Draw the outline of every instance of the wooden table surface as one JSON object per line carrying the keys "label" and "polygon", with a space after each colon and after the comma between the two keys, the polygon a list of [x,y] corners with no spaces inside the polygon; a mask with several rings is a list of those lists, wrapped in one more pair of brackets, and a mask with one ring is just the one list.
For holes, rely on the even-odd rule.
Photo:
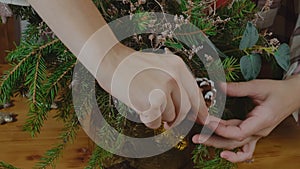
{"label": "wooden table surface", "polygon": [[[55,146],[55,144],[61,143],[59,139],[57,139],[63,127],[62,123],[51,118],[47,121],[42,129],[42,133],[35,138],[32,138],[29,133],[23,131],[22,127],[25,121],[26,115],[28,111],[28,107],[26,103],[26,99],[22,98],[15,98],[14,101],[15,106],[0,111],[5,112],[12,112],[18,114],[16,122],[12,123],[8,123],[0,126],[0,161],[3,161],[12,164],[16,167],[25,169],[29,169],[33,167],[35,163],[39,161],[39,159],[45,152],[47,150]],[[63,154],[63,158],[57,163],[57,169],[65,169],[69,168],[80,169],[84,168],[88,158],[92,143],[81,129],[74,144],[68,145]],[[54,115],[56,113],[50,113],[50,117]]]}
{"label": "wooden table surface", "polygon": [[[58,136],[62,128],[62,123],[50,118],[45,124],[40,135],[36,138],[32,139],[28,133],[22,131],[22,125],[24,124],[28,108],[26,103],[26,99],[18,97],[14,99],[15,106],[5,109],[0,110],[3,112],[12,112],[18,114],[16,122],[3,125],[0,125],[0,161],[4,161],[12,164],[19,168],[28,169],[32,168],[39,158],[44,154],[46,150],[51,148],[55,143],[59,143]],[[296,169],[300,168],[300,126],[299,128],[291,117],[287,119],[267,137],[263,139],[258,143],[254,157],[254,163],[248,164],[242,163],[238,165],[238,169]],[[70,145],[65,149],[63,157],[58,161],[57,169],[66,169],[70,168],[75,169],[83,169],[88,159],[93,144],[81,129],[74,144]],[[50,117],[54,115],[56,113],[50,113]]]}
{"label": "wooden table surface", "polygon": [[300,169],[300,128],[295,122],[291,116],[285,120],[267,137],[258,142],[256,150],[254,156],[254,162],[250,164],[240,164],[239,167],[241,169]]}

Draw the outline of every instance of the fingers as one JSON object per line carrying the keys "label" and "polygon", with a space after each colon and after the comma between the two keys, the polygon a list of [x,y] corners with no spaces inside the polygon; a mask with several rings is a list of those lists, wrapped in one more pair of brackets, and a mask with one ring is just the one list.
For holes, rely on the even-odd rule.
{"label": "fingers", "polygon": [[214,120],[219,122],[221,119],[218,118],[213,116],[210,116],[208,112],[208,108],[206,106],[204,99],[203,99],[201,90],[199,87],[199,93],[200,99],[199,106],[196,112],[192,111],[188,116],[188,118],[189,120],[197,123],[200,124],[204,125],[209,123],[209,121]]}
{"label": "fingers", "polygon": [[226,92],[228,96],[241,97],[249,96],[253,96],[256,95],[257,91],[257,89],[254,81],[248,81],[250,82],[245,82],[227,83],[220,83],[220,87],[222,90],[222,91]]}
{"label": "fingers", "polygon": [[[173,127],[177,125],[185,119],[188,113],[191,109],[191,104],[189,100],[188,94],[186,92],[182,87],[183,86],[178,86],[178,88],[172,91],[171,96],[172,100],[174,104],[176,115],[176,120],[171,123],[168,124]],[[179,83],[178,85],[180,85]]]}
{"label": "fingers", "polygon": [[[149,110],[143,113],[143,115],[140,115],[140,119],[147,127],[152,129],[156,129],[160,127],[162,123],[162,118],[160,115],[158,118],[154,119],[153,117],[158,116],[157,114],[161,114],[158,109],[153,109]],[[155,116],[152,116],[153,115]]]}
{"label": "fingers", "polygon": [[221,148],[231,150],[235,148],[240,147],[244,145],[253,139],[253,137],[249,137],[249,138],[242,140],[244,141],[239,141],[227,139],[216,135],[211,136],[203,135],[194,135],[192,139],[194,143],[199,144],[204,144],[208,146],[211,146],[217,148]]}
{"label": "fingers", "polygon": [[167,99],[167,104],[166,108],[163,113],[162,116],[162,120],[164,123],[164,127],[165,129],[169,129],[174,121],[176,117],[176,113],[175,108],[173,101],[171,97],[171,95],[169,95]]}
{"label": "fingers", "polygon": [[237,119],[233,119],[229,120],[224,120],[223,119],[222,124],[229,125],[234,125],[232,126],[236,125],[235,126],[239,125],[244,121]]}
{"label": "fingers", "polygon": [[265,113],[268,114],[268,111],[264,109],[261,109],[261,107],[257,107],[249,114],[255,114],[242,121],[239,125],[237,121],[237,125],[229,124],[229,122],[226,123],[228,124],[221,123],[217,123],[213,121],[208,125],[212,128],[216,128],[215,133],[223,137],[240,141],[250,136],[254,135],[258,135],[259,132],[267,127],[268,124],[265,118],[262,118],[265,116],[259,116],[257,112],[261,113]]}
{"label": "fingers", "polygon": [[[206,118],[210,117],[208,111],[208,109],[205,102],[204,98],[203,98],[201,90],[199,89],[200,102],[198,110],[196,113],[197,113],[197,120],[198,124],[200,121],[200,124],[206,124],[206,122],[208,119]],[[210,118],[209,120],[211,120]]]}
{"label": "fingers", "polygon": [[191,109],[191,105],[189,101],[189,98],[187,94],[183,88],[177,85],[177,87],[173,90],[171,94],[168,94],[168,96],[165,96],[164,92],[159,90],[155,90],[151,91],[149,98],[150,105],[151,105],[149,109],[140,114],[140,118],[141,120],[147,127],[155,129],[160,127],[163,121],[168,123],[165,123],[163,127],[168,128],[173,127],[177,125],[182,121],[183,121],[187,114],[190,110]]}
{"label": "fingers", "polygon": [[[186,92],[188,96],[189,101],[191,102],[191,106],[192,110],[194,113],[198,113],[200,104],[202,101],[202,100],[199,99],[201,98],[203,99],[201,91],[200,91],[195,79],[191,73],[188,69],[186,66],[183,70],[183,71],[180,72],[181,74],[180,78],[182,83],[183,88]],[[206,108],[205,104],[203,104],[205,106]],[[199,91],[201,92],[198,92]],[[203,101],[204,102],[204,99]]]}
{"label": "fingers", "polygon": [[197,120],[198,123],[204,124],[206,119],[208,116],[208,109],[203,98],[201,89],[198,86],[195,79],[187,67],[185,65],[185,68],[180,72],[181,74],[180,78],[181,76],[182,85],[186,92],[188,96],[188,98],[191,104],[191,110],[195,115],[196,113],[197,117],[195,120]]}
{"label": "fingers", "polygon": [[150,108],[140,114],[140,120],[148,127],[154,129],[156,129],[160,127],[162,123],[162,110],[164,110],[166,106],[167,102],[167,100],[166,96],[164,92],[158,89],[155,89],[154,91],[153,89],[149,95]]}
{"label": "fingers", "polygon": [[[208,138],[205,138],[207,136],[199,135],[195,135],[192,139],[194,143],[200,143],[217,148],[227,149],[220,154],[221,157],[229,161],[234,163],[241,162],[252,159],[253,154],[256,146],[257,140],[258,142],[259,137],[250,137],[241,141],[231,140],[217,136],[215,135]],[[230,151],[228,150],[232,150],[239,147],[243,147],[240,151],[236,152]],[[202,140],[204,137],[206,142],[201,142],[201,138]]]}
{"label": "fingers", "polygon": [[170,94],[167,97],[167,103],[166,108],[163,113],[162,116],[162,120],[165,122],[169,122],[167,123],[173,122],[176,117],[176,114],[174,104]]}
{"label": "fingers", "polygon": [[259,138],[258,138],[251,141],[243,146],[241,151],[235,152],[237,153],[230,151],[224,151],[219,155],[223,158],[229,161],[234,163],[241,162],[248,160],[251,160],[253,156],[254,151],[256,146],[256,144]]}

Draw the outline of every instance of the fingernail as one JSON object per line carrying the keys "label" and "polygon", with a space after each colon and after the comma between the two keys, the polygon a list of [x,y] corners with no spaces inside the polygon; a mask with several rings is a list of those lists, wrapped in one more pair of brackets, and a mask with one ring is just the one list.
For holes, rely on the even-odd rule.
{"label": "fingernail", "polygon": [[222,153],[220,154],[221,158],[223,158],[227,160],[229,158],[228,155],[224,154],[226,153]]}
{"label": "fingernail", "polygon": [[192,141],[196,144],[201,144],[206,141],[203,140],[203,137],[198,135],[194,135],[196,136],[193,136]]}
{"label": "fingernail", "polygon": [[212,121],[208,123],[208,127],[211,129],[216,129],[218,127],[219,123]]}
{"label": "fingernail", "polygon": [[199,136],[198,141],[200,144],[201,144],[207,141],[208,138],[204,136]]}

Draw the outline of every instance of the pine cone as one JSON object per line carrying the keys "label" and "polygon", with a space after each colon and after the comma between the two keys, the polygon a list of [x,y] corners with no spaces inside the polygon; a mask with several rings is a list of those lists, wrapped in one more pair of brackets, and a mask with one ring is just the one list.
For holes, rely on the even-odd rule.
{"label": "pine cone", "polygon": [[216,103],[216,97],[217,91],[215,87],[214,82],[211,80],[206,79],[208,78],[196,78],[197,83],[199,87],[200,88],[201,88],[204,99],[206,103],[206,106],[209,108],[213,107]]}

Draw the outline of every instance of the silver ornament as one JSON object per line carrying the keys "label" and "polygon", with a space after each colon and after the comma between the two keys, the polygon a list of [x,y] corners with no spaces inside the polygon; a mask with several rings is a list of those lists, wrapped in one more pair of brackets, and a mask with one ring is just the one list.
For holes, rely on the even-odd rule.
{"label": "silver ornament", "polygon": [[0,124],[9,123],[14,121],[14,114],[12,113],[6,113],[0,112]]}

